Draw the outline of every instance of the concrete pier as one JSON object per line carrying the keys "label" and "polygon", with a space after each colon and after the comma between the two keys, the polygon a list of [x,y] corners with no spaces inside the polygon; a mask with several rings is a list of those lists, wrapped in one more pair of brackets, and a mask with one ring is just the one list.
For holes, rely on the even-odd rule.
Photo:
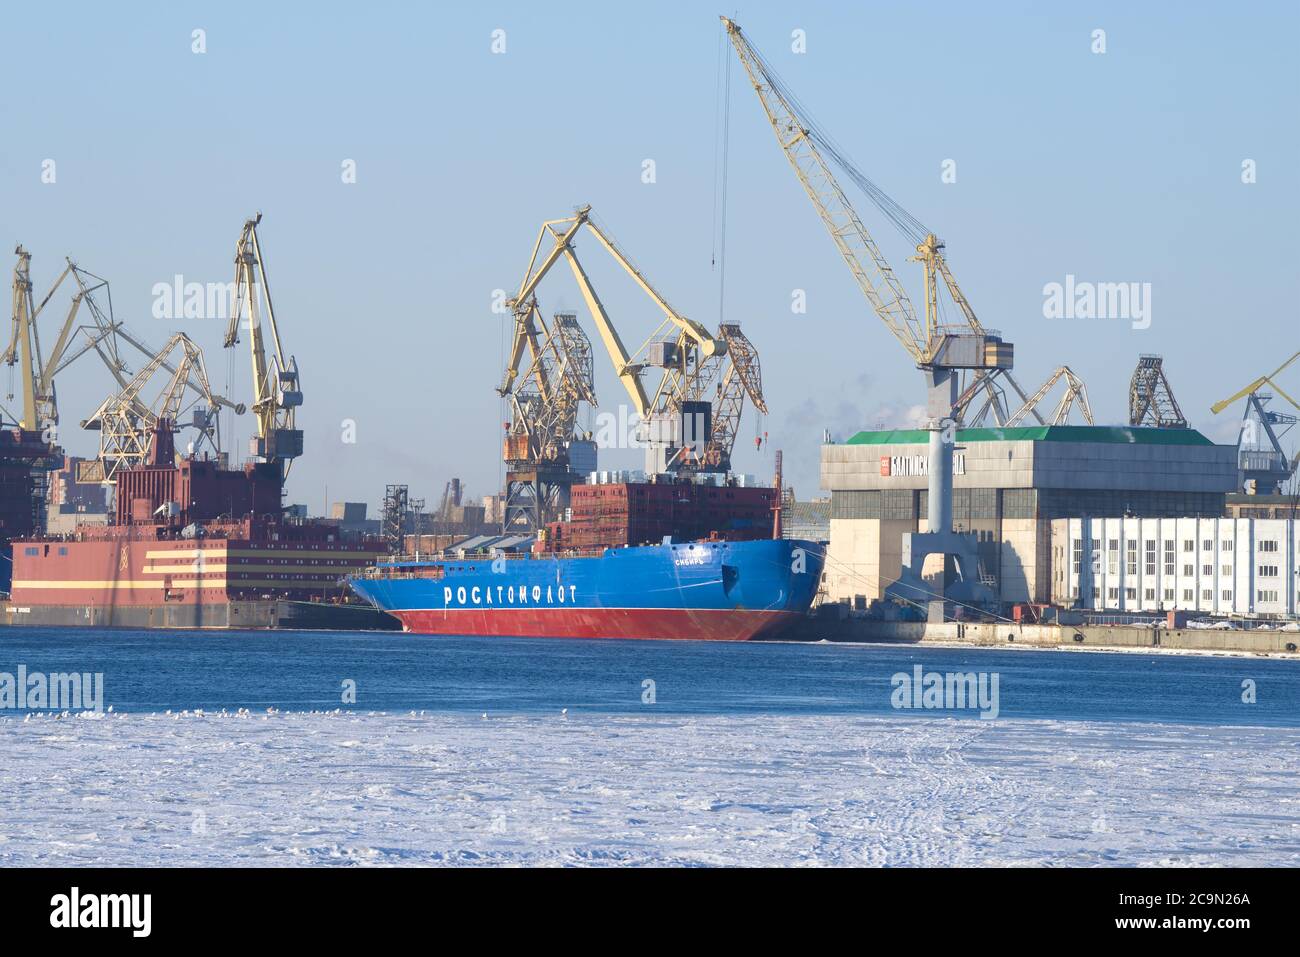
{"label": "concrete pier", "polygon": [[1139,649],[1233,653],[1275,654],[1300,658],[1300,632],[1275,630],[1175,629],[1120,626],[949,622],[940,624],[923,622],[894,622],[852,618],[844,620],[811,618],[779,636],[783,640],[940,644],[956,643],[988,647],[1082,648]]}

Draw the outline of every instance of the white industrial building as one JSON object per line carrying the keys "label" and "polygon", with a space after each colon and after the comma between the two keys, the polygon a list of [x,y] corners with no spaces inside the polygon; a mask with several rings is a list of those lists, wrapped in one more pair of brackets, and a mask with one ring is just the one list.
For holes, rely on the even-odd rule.
{"label": "white industrial building", "polygon": [[1130,613],[1182,610],[1202,614],[1265,617],[1295,616],[1297,612],[1297,553],[1300,549],[1300,526],[1291,519],[1195,518],[1129,518],[1058,519],[1052,522],[1052,599],[1055,604]]}

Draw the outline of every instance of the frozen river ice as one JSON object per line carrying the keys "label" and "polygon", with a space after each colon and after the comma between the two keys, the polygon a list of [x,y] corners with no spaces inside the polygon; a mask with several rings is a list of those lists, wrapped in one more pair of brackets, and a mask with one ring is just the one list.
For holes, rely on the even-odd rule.
{"label": "frozen river ice", "polygon": [[595,864],[674,865],[1300,865],[1300,729],[1008,718],[991,721],[902,715],[550,714],[387,713],[109,714],[88,717],[14,716],[0,717],[0,863],[8,865]]}

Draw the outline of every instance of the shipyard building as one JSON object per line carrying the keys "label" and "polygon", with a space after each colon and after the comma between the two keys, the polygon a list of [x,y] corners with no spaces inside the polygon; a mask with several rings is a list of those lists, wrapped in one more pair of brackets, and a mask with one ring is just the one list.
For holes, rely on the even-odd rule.
{"label": "shipyard building", "polygon": [[1202,614],[1268,618],[1297,615],[1297,551],[1300,539],[1294,520],[1237,518],[1120,518],[1060,519],[1052,523],[1053,603],[1119,613],[1154,613],[1176,610]]}
{"label": "shipyard building", "polygon": [[[1193,429],[1076,426],[958,429],[953,464],[953,529],[977,535],[981,580],[995,588],[1003,601],[1045,603],[1053,601],[1054,522],[1096,516],[1145,519],[1216,520],[1224,516],[1226,497],[1237,489],[1238,461],[1236,446],[1217,445]],[[843,443],[822,446],[821,485],[830,492],[830,535],[824,585],[824,598],[863,608],[900,575],[903,533],[927,531],[928,433],[922,430],[862,431]]]}

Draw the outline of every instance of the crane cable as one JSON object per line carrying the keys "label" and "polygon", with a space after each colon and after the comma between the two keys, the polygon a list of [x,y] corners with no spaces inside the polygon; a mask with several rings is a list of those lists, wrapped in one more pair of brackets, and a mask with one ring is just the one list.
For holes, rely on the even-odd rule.
{"label": "crane cable", "polygon": [[720,40],[718,77],[716,83],[717,96],[715,124],[718,128],[714,145],[714,195],[713,208],[714,249],[713,264],[719,273],[718,307],[718,319],[720,324],[725,318],[725,282],[726,260],[727,204],[729,168],[729,135],[730,119],[731,57],[726,55],[726,36],[724,31]]}
{"label": "crane cable", "polygon": [[760,52],[746,42],[748,50],[757,62],[762,73],[771,88],[805,127],[804,132],[871,201],[901,234],[917,245],[931,232],[924,225],[856,167],[846,152],[825,129],[818,124],[810,112],[798,99]]}
{"label": "crane cable", "polygon": [[715,270],[717,265],[718,209],[717,198],[718,186],[719,150],[719,139],[717,131],[717,122],[718,104],[721,94],[721,79],[723,67],[723,58],[725,54],[725,31],[718,45],[715,67],[715,132],[713,142],[713,188],[714,192],[711,213],[712,217],[711,226],[711,270]]}

